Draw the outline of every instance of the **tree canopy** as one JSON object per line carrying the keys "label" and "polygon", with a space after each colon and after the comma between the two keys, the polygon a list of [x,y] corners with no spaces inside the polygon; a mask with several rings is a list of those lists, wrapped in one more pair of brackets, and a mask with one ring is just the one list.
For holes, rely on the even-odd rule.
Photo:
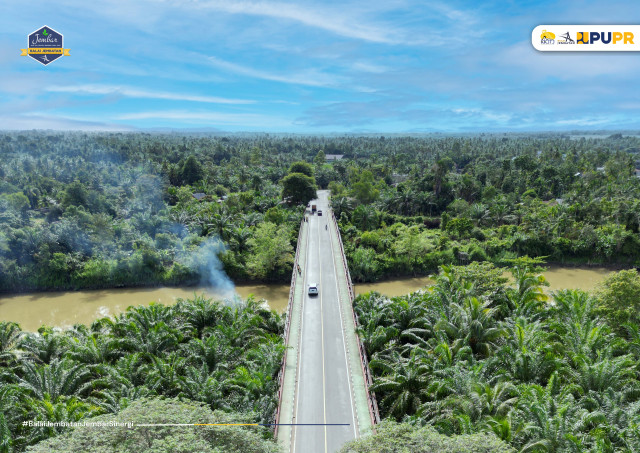
{"label": "tree canopy", "polygon": [[301,173],[307,176],[311,177],[315,176],[313,174],[313,167],[308,163],[303,161],[300,161],[292,163],[289,169],[289,173]]}
{"label": "tree canopy", "polygon": [[466,434],[449,437],[441,434],[431,427],[417,428],[409,424],[399,424],[392,421],[385,421],[380,425],[376,426],[376,434],[368,437],[353,441],[345,445],[339,452],[344,453],[429,453],[436,452],[459,453],[515,453],[515,450],[493,435],[488,433]]}
{"label": "tree canopy", "polygon": [[313,178],[302,173],[289,173],[282,181],[283,190],[282,191],[282,198],[291,204],[307,204],[312,199],[317,198],[315,180]]}
{"label": "tree canopy", "polygon": [[[239,414],[223,412],[219,410],[213,411],[204,404],[172,398],[163,399],[151,398],[142,398],[134,401],[127,407],[116,414],[103,415],[87,419],[87,423],[104,424],[104,426],[93,426],[76,428],[62,435],[43,441],[28,449],[32,453],[68,452],[75,453],[116,451],[126,453],[152,452],[157,453],[216,453],[220,452],[255,453],[276,453],[278,449],[274,441],[266,440],[260,428],[241,426],[216,426],[152,427],[136,426],[146,424],[200,424],[247,423],[251,420]],[[116,425],[129,423],[134,427]]]}

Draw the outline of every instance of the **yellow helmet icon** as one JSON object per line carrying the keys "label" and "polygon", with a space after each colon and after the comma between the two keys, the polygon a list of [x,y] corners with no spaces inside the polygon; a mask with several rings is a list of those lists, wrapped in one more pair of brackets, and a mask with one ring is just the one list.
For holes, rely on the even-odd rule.
{"label": "yellow helmet icon", "polygon": [[555,39],[555,34],[551,32],[547,32],[546,30],[543,30],[541,35],[541,39]]}

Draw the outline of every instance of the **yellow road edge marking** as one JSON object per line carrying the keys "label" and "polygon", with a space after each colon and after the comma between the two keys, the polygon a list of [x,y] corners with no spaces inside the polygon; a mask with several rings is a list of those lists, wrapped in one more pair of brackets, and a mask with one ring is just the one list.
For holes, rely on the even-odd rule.
{"label": "yellow road edge marking", "polygon": [[259,424],[255,423],[205,423],[201,424],[193,424],[193,426],[260,426]]}

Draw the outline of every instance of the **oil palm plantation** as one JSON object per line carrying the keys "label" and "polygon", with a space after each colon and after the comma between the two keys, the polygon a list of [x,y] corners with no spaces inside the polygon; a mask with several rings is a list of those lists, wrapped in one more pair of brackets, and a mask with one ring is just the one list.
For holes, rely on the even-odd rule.
{"label": "oil palm plantation", "polygon": [[355,299],[354,308],[361,321],[359,332],[369,355],[375,390],[382,416],[431,426],[448,435],[490,431],[521,452],[636,451],[640,443],[637,425],[640,415],[640,345],[640,328],[632,323],[614,330],[597,313],[593,296],[578,290],[564,290],[548,294],[543,290],[547,281],[527,263],[514,266],[512,283],[494,283],[478,278],[469,279],[469,269],[453,266],[443,267],[435,284],[420,293],[389,299],[374,292]]}
{"label": "oil palm plantation", "polygon": [[154,396],[183,397],[207,404],[213,409],[242,412],[257,422],[270,423],[277,406],[277,376],[285,349],[281,335],[283,325],[281,316],[262,307],[258,301],[251,300],[231,306],[196,297],[169,307],[157,304],[146,307],[131,308],[114,319],[104,319],[94,322],[90,328],[78,325],[66,331],[42,328],[39,333],[26,333],[13,323],[0,324],[0,451],[22,451],[26,446],[63,432],[63,427],[22,427],[22,420],[29,419],[56,422],[76,421],[102,413],[121,411],[137,399]]}

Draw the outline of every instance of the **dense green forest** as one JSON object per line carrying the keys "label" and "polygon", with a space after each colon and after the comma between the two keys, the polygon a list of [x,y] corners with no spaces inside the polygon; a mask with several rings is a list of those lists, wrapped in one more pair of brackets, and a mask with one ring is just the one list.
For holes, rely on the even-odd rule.
{"label": "dense green forest", "polygon": [[[300,152],[284,153],[272,152],[273,142],[261,147],[260,140],[194,138],[140,134],[4,133],[0,138],[0,290],[9,291],[200,283],[218,286],[224,278],[219,272],[222,268],[235,280],[288,281],[303,209],[292,202],[283,204],[281,180],[298,175],[288,169]],[[314,181],[304,195],[315,195]],[[302,191],[294,184],[294,194]]]}
{"label": "dense green forest", "polygon": [[[184,418],[191,419],[190,423],[210,423],[212,418],[227,423],[272,423],[277,405],[278,374],[284,351],[282,318],[251,299],[233,307],[196,297],[170,306],[155,304],[148,307],[132,307],[114,319],[105,318],[95,321],[91,326],[77,325],[71,330],[61,331],[44,327],[37,333],[24,332],[13,322],[0,322],[0,452],[22,451],[28,446],[69,430],[62,427],[26,426],[22,422],[74,422],[103,414],[101,420],[115,419],[107,414],[120,414],[115,420],[142,423],[189,423]],[[148,430],[135,430],[138,437],[108,429],[78,429],[71,437],[45,444],[32,451],[102,451],[115,443],[127,451],[179,451],[171,448],[171,443],[193,442],[186,451],[217,451],[228,444],[236,446],[223,451],[273,451],[270,429],[254,427],[251,432],[188,431]],[[155,400],[163,397],[203,403],[208,410],[195,405],[195,412],[174,410]],[[149,435],[156,444],[141,448],[139,442],[151,442]],[[194,448],[212,442],[210,450]],[[96,448],[87,448],[89,438]]]}
{"label": "dense green forest", "polygon": [[640,266],[640,139],[614,135],[608,138],[572,140],[560,137],[542,139],[520,137],[456,139],[452,138],[430,141],[411,152],[373,153],[357,171],[351,166],[348,183],[331,182],[332,205],[339,220],[353,280],[364,282],[390,276],[423,275],[437,271],[439,265],[461,264],[477,261],[489,261],[498,264],[518,256],[546,256],[549,262],[576,264],[613,264],[621,266]]}
{"label": "dense green forest", "polygon": [[[388,276],[435,273],[441,264],[488,260],[497,263],[520,255],[545,256],[555,262],[639,265],[640,181],[634,169],[640,168],[640,138],[618,134],[587,139],[558,134],[489,135],[450,137],[230,135],[226,136],[130,133],[60,133],[32,131],[0,134],[0,291],[87,288],[166,284],[217,283],[222,268],[233,280],[288,281],[303,206],[318,188],[331,188],[333,207],[339,219],[354,281],[371,281]],[[331,153],[343,156],[340,160],[325,160]]]}
{"label": "dense green forest", "polygon": [[[612,273],[592,295],[579,290],[562,290],[547,296],[544,290],[546,282],[534,260],[518,259],[512,269],[512,282],[508,283],[501,270],[488,263],[443,267],[434,285],[407,296],[389,299],[377,293],[358,296],[353,304],[360,321],[359,334],[365,345],[374,377],[373,385],[382,417],[429,429],[421,434],[409,428],[385,429],[381,440],[389,448],[372,451],[404,451],[404,440],[417,437],[443,446],[446,439],[434,438],[433,429],[444,435],[491,434],[521,452],[640,452],[640,277],[635,270]],[[365,451],[369,441],[359,441],[345,451]],[[467,451],[489,451],[477,446]],[[460,439],[450,441],[452,449]]]}
{"label": "dense green forest", "polygon": [[[376,437],[345,445],[345,451],[401,451],[407,445],[454,451],[640,451],[640,278],[633,269],[611,275],[596,292],[562,291],[546,295],[540,261],[638,267],[640,255],[640,138],[618,134],[588,138],[557,134],[502,134],[467,136],[329,136],[34,132],[0,133],[0,292],[152,285],[231,285],[231,280],[289,282],[303,206],[321,189],[331,189],[331,204],[338,220],[354,281],[374,281],[383,277],[438,273],[436,284],[409,296],[390,299],[376,293],[358,297],[354,303],[374,377],[374,389],[385,421]],[[131,308],[120,316],[64,331],[43,327],[38,334],[24,332],[13,322],[0,322],[0,451],[70,449],[90,443],[97,449],[115,440],[96,431],[22,426],[24,420],[75,421],[96,416],[112,421],[114,414],[135,413],[141,401],[153,408],[144,420],[194,419],[195,414],[209,420],[271,421],[276,407],[277,375],[284,349],[281,316],[260,307],[256,302],[226,306],[197,298],[174,305]],[[122,445],[123,451],[168,450],[186,440],[206,452],[234,444],[241,451],[268,451],[275,447],[266,429],[231,431],[151,432]],[[499,266],[509,266],[514,278],[508,282]]]}

